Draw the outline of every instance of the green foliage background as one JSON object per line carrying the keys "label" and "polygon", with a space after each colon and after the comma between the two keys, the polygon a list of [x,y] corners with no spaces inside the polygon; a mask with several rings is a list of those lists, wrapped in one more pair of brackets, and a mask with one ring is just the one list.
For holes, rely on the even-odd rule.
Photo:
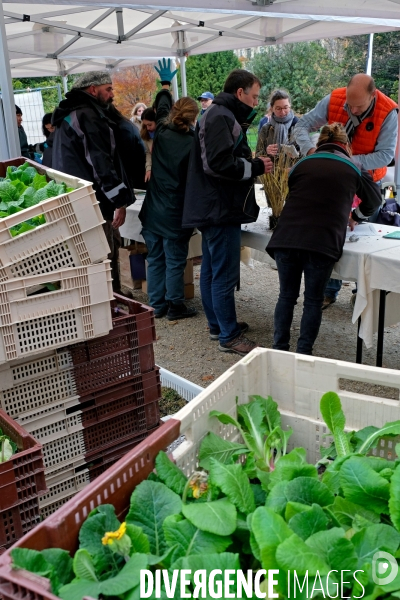
{"label": "green foliage background", "polygon": [[[232,50],[188,57],[186,63],[187,87],[187,92],[190,97],[197,98],[203,91],[210,91],[215,95],[222,91],[224,82],[230,72],[234,69],[241,68],[241,62]],[[180,76],[180,72],[178,72],[178,85],[181,85]]]}

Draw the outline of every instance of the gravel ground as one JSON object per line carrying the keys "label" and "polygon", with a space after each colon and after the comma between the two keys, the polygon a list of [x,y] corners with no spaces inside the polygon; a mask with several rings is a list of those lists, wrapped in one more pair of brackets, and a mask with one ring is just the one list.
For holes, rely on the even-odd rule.
{"label": "gravel ground", "polygon": [[[156,360],[159,365],[189,380],[205,387],[241,358],[237,355],[224,353],[218,351],[218,343],[209,339],[207,323],[201,304],[199,285],[200,266],[195,266],[195,298],[187,303],[197,308],[199,314],[193,318],[170,323],[166,318],[156,319],[156,328],[157,340],[154,347]],[[271,349],[273,337],[273,314],[279,291],[278,273],[268,265],[254,261],[254,270],[241,264],[241,290],[235,293],[238,319],[248,322],[250,326],[248,337],[264,347]],[[356,326],[351,323],[352,310],[350,306],[353,285],[343,286],[336,303],[324,311],[320,332],[314,348],[314,356],[355,362],[356,350]],[[383,367],[397,369],[400,365],[400,325],[385,328],[384,353]],[[293,347],[298,336],[303,303],[301,294],[295,312],[292,333]],[[372,349],[363,348],[363,364],[375,365],[376,335]],[[146,303],[148,297],[140,291],[132,291],[136,300]]]}
{"label": "gravel ground", "polygon": [[[166,318],[156,319],[156,332],[155,355],[157,364],[199,385],[205,387],[241,358],[237,355],[218,351],[218,342],[209,340],[207,323],[202,307],[199,288],[200,266],[195,266],[195,298],[187,303],[197,308],[199,314],[193,318],[170,323]],[[254,269],[241,264],[241,289],[236,294],[237,320],[246,321],[250,327],[247,336],[263,347],[272,348],[273,334],[273,314],[279,291],[278,273],[267,264],[254,261]],[[342,286],[337,302],[324,311],[321,327],[314,349],[314,356],[355,362],[356,352],[356,326],[351,322],[352,311],[350,300],[354,284]],[[385,328],[383,367],[395,369],[400,369],[400,324]],[[292,345],[295,349],[303,306],[302,290],[295,312],[292,329]],[[363,364],[375,366],[376,354],[376,334],[373,347],[367,350],[363,345]],[[257,200],[261,207],[265,207],[265,197],[259,186],[256,186]],[[147,295],[137,290],[133,291],[135,299],[147,303]],[[378,385],[374,391],[369,385],[368,392],[374,395],[387,395]],[[397,389],[390,397],[399,398]],[[367,392],[358,388],[353,391]]]}

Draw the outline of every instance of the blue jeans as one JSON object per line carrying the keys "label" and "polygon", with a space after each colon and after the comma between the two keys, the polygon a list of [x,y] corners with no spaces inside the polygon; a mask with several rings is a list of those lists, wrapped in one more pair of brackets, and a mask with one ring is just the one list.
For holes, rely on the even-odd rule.
{"label": "blue jeans", "polygon": [[202,249],[203,255],[200,280],[200,286],[203,306],[211,333],[219,333],[220,344],[225,344],[239,336],[241,331],[237,322],[234,293],[240,274],[241,225],[230,225],[228,226],[213,226],[201,228],[202,238]]}
{"label": "blue jeans", "polygon": [[278,270],[280,285],[280,292],[274,315],[274,340],[273,349],[289,351],[290,331],[293,318],[294,306],[296,305],[300,290],[301,280],[303,272],[305,280],[304,305],[300,328],[300,334],[297,345],[297,353],[312,355],[313,346],[319,331],[322,315],[322,305],[325,287],[331,273],[335,260],[323,254],[304,250],[286,249],[275,250],[275,258]]}
{"label": "blue jeans", "polygon": [[147,260],[148,264],[147,271],[147,285],[149,300],[149,304],[158,312],[165,309],[168,301],[178,304],[184,303],[184,273],[188,252],[188,247],[191,234],[184,233],[179,238],[173,239],[167,239],[146,229],[142,229],[142,234],[145,240],[148,251]]}
{"label": "blue jeans", "polygon": [[324,296],[328,297],[329,298],[336,299],[341,288],[342,284],[342,280],[331,278],[329,278],[328,282],[325,288]]}

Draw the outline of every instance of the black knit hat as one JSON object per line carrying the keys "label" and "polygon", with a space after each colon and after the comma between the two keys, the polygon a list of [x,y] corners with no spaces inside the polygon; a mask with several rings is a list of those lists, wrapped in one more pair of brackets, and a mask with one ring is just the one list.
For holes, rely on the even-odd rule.
{"label": "black knit hat", "polygon": [[21,115],[23,114],[21,108],[19,106],[15,105],[16,110],[16,114],[21,114]]}

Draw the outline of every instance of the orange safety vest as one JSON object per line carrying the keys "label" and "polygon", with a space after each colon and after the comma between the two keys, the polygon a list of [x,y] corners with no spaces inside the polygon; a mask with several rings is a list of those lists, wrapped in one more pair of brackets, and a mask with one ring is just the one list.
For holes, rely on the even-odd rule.
{"label": "orange safety vest", "polygon": [[[356,127],[351,146],[353,155],[366,154],[374,152],[378,137],[383,123],[388,114],[394,109],[398,108],[395,102],[378,90],[377,89],[375,95],[376,101],[375,106],[372,114]],[[346,87],[335,89],[331,94],[328,115],[328,120],[329,124],[336,122],[342,123],[345,126],[348,120],[348,114],[344,106],[346,102]],[[370,171],[374,181],[379,181],[383,178],[387,171],[387,167],[384,166]]]}

